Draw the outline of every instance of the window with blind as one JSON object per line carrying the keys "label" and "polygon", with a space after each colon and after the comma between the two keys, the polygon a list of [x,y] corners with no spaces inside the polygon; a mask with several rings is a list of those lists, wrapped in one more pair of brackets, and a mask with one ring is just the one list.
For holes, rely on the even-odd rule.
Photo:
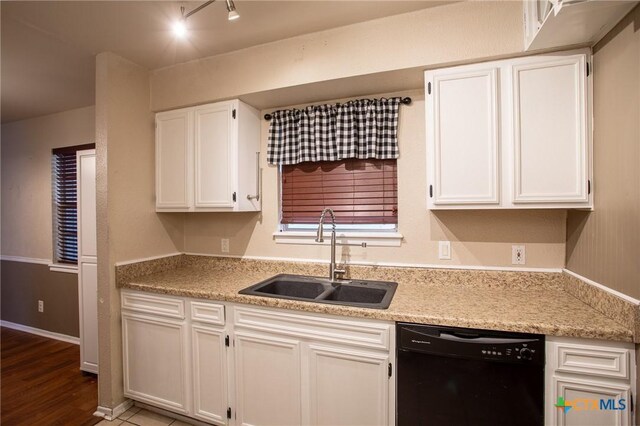
{"label": "window with blind", "polygon": [[77,245],[77,194],[76,155],[77,151],[95,148],[95,144],[84,145],[52,149],[52,187],[53,215],[54,263],[77,264],[78,249]]}
{"label": "window with blind", "polygon": [[285,229],[305,229],[304,225],[316,225],[322,210],[326,207],[334,210],[337,224],[343,229],[396,229],[398,221],[397,182],[397,168],[395,159],[380,160],[372,159],[351,159],[342,161],[326,162],[311,162],[282,166],[281,173],[282,182],[281,191],[281,223]]}

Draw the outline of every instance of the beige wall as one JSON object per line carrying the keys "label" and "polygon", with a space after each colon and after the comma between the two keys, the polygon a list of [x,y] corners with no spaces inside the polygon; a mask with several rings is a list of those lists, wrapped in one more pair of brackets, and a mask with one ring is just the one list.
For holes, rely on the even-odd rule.
{"label": "beige wall", "polygon": [[576,211],[569,213],[567,239],[567,268],[590,279],[634,297],[640,299],[640,6],[636,8],[594,48],[594,168],[595,210],[590,213]]}
{"label": "beige wall", "polygon": [[52,260],[51,161],[51,149],[61,147],[93,143],[95,139],[94,114],[95,108],[91,106],[36,118],[1,124],[2,155],[1,159],[2,177],[2,207],[1,216],[2,234],[1,249],[3,255]]}
{"label": "beige wall", "polygon": [[[352,262],[494,266],[511,266],[511,245],[515,243],[526,244],[527,267],[560,268],[564,266],[565,244],[565,211],[464,211],[431,213],[426,210],[426,174],[424,93],[420,91],[404,92],[414,99],[410,106],[401,106],[399,130],[400,157],[398,163],[399,207],[399,230],[405,237],[401,247],[390,248],[376,247],[339,249],[338,254]],[[193,253],[220,254],[221,238],[230,238],[230,254],[235,255],[328,260],[329,248],[316,245],[276,244],[272,236],[278,226],[278,183],[277,168],[267,165],[263,155],[263,208],[261,213],[201,213],[185,215],[185,251]],[[453,259],[449,261],[438,261],[438,240],[452,240]],[[262,121],[261,152],[266,153],[268,122]]]}
{"label": "beige wall", "polygon": [[[518,54],[523,50],[521,2],[466,2],[389,17],[289,39],[157,70],[151,73],[151,109],[157,111],[233,97],[245,97],[267,106],[282,106],[282,99],[331,101],[326,94],[339,92],[349,96],[377,94],[377,87],[391,88],[393,84],[383,80],[393,79],[394,71],[411,69],[419,78],[410,77],[416,89],[422,84],[422,68]],[[565,246],[565,211],[493,212],[444,212],[433,214],[426,211],[424,97],[421,90],[409,93],[415,100],[410,107],[402,107],[400,131],[401,157],[399,161],[399,210],[400,232],[406,236],[401,248],[347,248],[343,256],[351,261],[460,265],[511,266],[511,244],[522,243],[527,245],[527,266],[557,268],[564,266]],[[263,211],[259,214],[186,214],[184,225],[184,251],[195,253],[220,254],[220,238],[230,238],[231,255],[313,259],[327,259],[327,247],[275,244],[272,234],[278,228],[277,169],[266,165],[263,157]],[[452,240],[453,257],[452,261],[438,261],[437,240]],[[351,90],[333,90],[332,82],[339,86],[345,81],[350,81]],[[262,152],[266,152],[266,136],[268,123],[263,121]]]}
{"label": "beige wall", "polygon": [[[157,111],[241,96],[248,94],[312,83],[417,67],[431,67],[438,65],[521,53],[524,47],[521,1],[473,1],[431,8],[296,37],[190,62],[154,71],[151,76],[152,95],[151,110]],[[310,93],[307,99],[290,102],[312,102],[322,98],[320,93]],[[274,97],[272,106],[284,105]],[[349,97],[355,93],[344,93]]]}
{"label": "beige wall", "polygon": [[147,70],[111,53],[102,53],[97,56],[96,88],[97,209],[98,229],[98,294],[99,360],[99,405],[107,407],[114,407],[123,401],[121,334],[119,292],[115,286],[114,266],[115,262],[173,253],[182,250],[182,219],[179,215],[169,216],[155,214],[154,187],[154,126],[153,115],[149,109],[149,79]]}
{"label": "beige wall", "polygon": [[[52,207],[51,152],[53,148],[93,143],[95,139],[94,118],[96,109],[92,106],[50,115],[2,124],[1,129],[2,152],[1,163],[2,176],[1,201],[2,255],[20,257],[50,262],[52,258]],[[71,273],[51,272],[45,263],[3,261],[1,283],[2,320],[73,336],[79,335],[77,274]],[[44,302],[44,312],[38,312],[38,299]]]}

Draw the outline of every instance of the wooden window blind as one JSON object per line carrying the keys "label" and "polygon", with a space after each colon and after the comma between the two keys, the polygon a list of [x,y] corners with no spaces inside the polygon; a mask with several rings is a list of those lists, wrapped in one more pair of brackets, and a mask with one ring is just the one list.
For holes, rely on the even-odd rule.
{"label": "wooden window blind", "polygon": [[282,200],[281,224],[316,224],[322,211],[326,207],[334,210],[337,224],[398,224],[397,187],[397,167],[395,159],[381,160],[370,159],[364,160],[351,159],[334,162],[311,162],[282,166]]}
{"label": "wooden window blind", "polygon": [[77,198],[76,151],[95,148],[95,144],[79,145],[52,150],[52,169],[53,191],[52,189],[54,236],[54,261],[58,263],[77,264],[78,249],[77,244]]}

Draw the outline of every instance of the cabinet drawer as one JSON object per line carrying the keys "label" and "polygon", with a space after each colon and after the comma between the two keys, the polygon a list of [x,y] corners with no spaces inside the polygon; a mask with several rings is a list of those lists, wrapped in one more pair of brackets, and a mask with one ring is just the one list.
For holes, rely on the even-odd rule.
{"label": "cabinet drawer", "polygon": [[630,357],[628,349],[566,344],[561,343],[556,345],[557,367],[556,372],[597,376],[628,380],[630,377],[629,366]]}
{"label": "cabinet drawer", "polygon": [[192,301],[190,304],[190,315],[192,320],[207,324],[220,325],[225,325],[225,313],[223,305],[203,302],[198,302]]}
{"label": "cabinet drawer", "polygon": [[271,333],[312,339],[316,341],[334,342],[342,344],[388,351],[390,347],[391,324],[345,319],[326,318],[313,315],[301,315],[247,308],[236,307],[233,314],[235,327]]}
{"label": "cabinet drawer", "polygon": [[133,292],[123,291],[121,295],[121,307],[128,310],[159,315],[172,318],[185,319],[185,314],[184,301],[173,297],[161,296]]}

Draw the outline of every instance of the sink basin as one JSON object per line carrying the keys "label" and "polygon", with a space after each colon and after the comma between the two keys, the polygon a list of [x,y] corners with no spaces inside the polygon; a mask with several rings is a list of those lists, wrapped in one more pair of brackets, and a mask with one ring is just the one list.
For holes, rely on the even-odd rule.
{"label": "sink basin", "polygon": [[280,274],[244,289],[238,293],[249,295],[315,302],[322,303],[381,309],[386,309],[390,304],[398,284],[394,282],[360,280],[354,280],[332,283],[324,278],[284,274]]}
{"label": "sink basin", "polygon": [[277,280],[266,284],[257,289],[256,292],[280,296],[285,296],[294,298],[313,299],[317,297],[326,290],[325,286],[321,283],[295,280]]}
{"label": "sink basin", "polygon": [[366,287],[359,285],[338,285],[333,292],[328,295],[325,300],[345,302],[346,303],[363,303],[374,304],[381,303],[387,293],[387,289]]}

